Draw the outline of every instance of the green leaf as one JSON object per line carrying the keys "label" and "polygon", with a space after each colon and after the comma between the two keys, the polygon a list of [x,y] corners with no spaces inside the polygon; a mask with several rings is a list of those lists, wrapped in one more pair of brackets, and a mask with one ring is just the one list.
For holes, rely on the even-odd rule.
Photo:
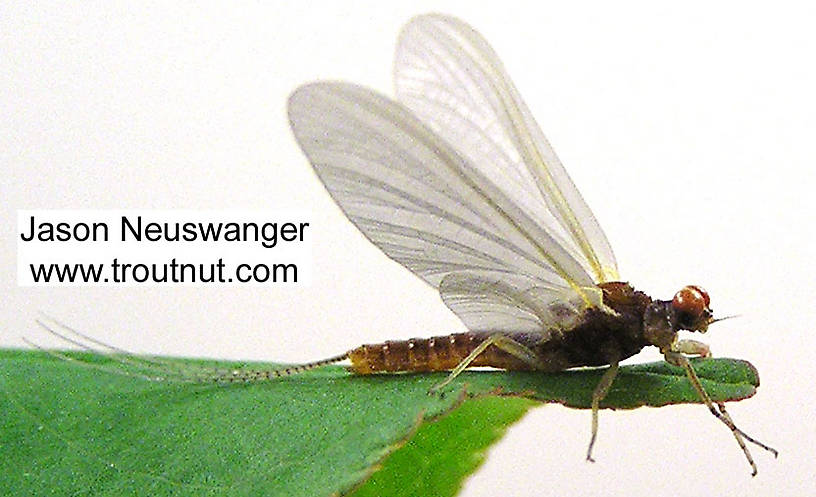
{"label": "green leaf", "polygon": [[[42,352],[0,350],[0,495],[250,495],[329,496],[356,491],[355,495],[455,495],[463,479],[479,465],[487,447],[539,400],[586,408],[603,369],[570,371],[556,374],[485,371],[465,372],[446,389],[446,396],[428,395],[429,388],[445,378],[445,373],[354,376],[341,367],[327,367],[297,376],[268,381],[229,385],[154,382],[116,375],[54,358]],[[661,362],[622,367],[603,407],[627,408],[699,401],[681,370]],[[742,400],[754,394],[759,378],[750,363],[731,359],[695,360],[694,366],[713,400]],[[89,354],[70,354],[99,367],[123,367],[107,357]],[[172,360],[183,368],[247,366],[209,361]],[[253,368],[272,366],[252,364]]]}
{"label": "green leaf", "polygon": [[360,489],[353,493],[352,497],[366,497],[451,496],[456,494],[461,486],[463,479],[481,465],[486,449],[504,434],[507,427],[522,417],[536,402],[526,398],[485,396],[466,400],[449,414],[434,422],[424,423],[405,445],[390,455],[381,469],[373,474]]}

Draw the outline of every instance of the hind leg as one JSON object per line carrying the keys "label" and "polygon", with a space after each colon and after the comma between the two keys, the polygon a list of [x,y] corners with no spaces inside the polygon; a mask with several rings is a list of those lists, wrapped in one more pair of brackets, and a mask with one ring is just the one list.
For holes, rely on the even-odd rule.
{"label": "hind leg", "polygon": [[468,367],[469,367],[476,358],[492,345],[530,365],[535,369],[541,369],[541,364],[534,352],[524,345],[503,334],[496,333],[490,336],[480,344],[466,357],[455,367],[444,381],[434,386],[430,389],[429,393],[435,393],[447,385],[452,381]]}

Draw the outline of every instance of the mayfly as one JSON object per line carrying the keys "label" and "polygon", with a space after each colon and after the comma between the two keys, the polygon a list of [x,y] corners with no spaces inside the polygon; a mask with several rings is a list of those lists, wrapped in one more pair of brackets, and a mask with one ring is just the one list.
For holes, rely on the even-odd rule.
{"label": "mayfly", "polygon": [[775,450],[750,437],[735,425],[722,403],[714,402],[704,390],[686,355],[709,356],[709,347],[699,341],[677,338],[680,330],[704,333],[715,320],[708,295],[700,286],[687,285],[666,301],[653,299],[621,280],[609,242],[486,40],[464,22],[442,15],[423,15],[406,24],[399,39],[395,62],[396,101],[361,86],[337,82],[316,82],[299,87],[288,100],[288,114],[295,138],[334,200],[350,220],[377,248],[437,289],[443,301],[465,324],[469,332],[440,337],[364,345],[336,357],[279,370],[234,372],[221,380],[249,380],[287,376],[328,364],[348,360],[354,373],[451,371],[447,379],[433,388],[439,390],[468,367],[489,366],[503,369],[554,372],[582,366],[608,366],[592,395],[591,437],[586,457],[590,462],[598,430],[599,407],[613,383],[620,362],[650,345],[657,346],[667,362],[681,367],[710,412],[729,428],[756,475],[756,466],[746,444],[746,440],[776,454]]}
{"label": "mayfly", "polygon": [[[470,332],[440,337],[365,345],[316,365],[348,359],[357,374],[405,371],[452,371],[437,390],[470,366],[553,372],[575,367],[609,365],[593,393],[591,436],[586,458],[591,461],[598,428],[599,405],[613,383],[620,362],[649,345],[658,347],[667,362],[682,367],[707,408],[731,430],[756,475],[756,467],[745,441],[777,453],[737,428],[722,403],[712,402],[685,355],[709,356],[709,347],[698,341],[678,338],[679,329],[704,333],[714,321],[708,294],[698,286],[685,286],[669,301],[655,300],[620,280],[611,245],[486,40],[463,21],[442,15],[424,15],[409,21],[399,37],[395,66],[396,101],[357,85],[335,82],[318,82],[302,86],[290,96],[288,109],[291,126],[297,141],[335,202],[360,231],[387,255],[439,290],[443,302],[462,320]],[[277,372],[281,375],[301,372],[312,364]]]}

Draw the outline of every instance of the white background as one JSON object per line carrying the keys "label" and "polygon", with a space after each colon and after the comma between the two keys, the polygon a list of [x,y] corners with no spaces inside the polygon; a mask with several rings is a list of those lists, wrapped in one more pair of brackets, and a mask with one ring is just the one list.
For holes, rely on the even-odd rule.
{"label": "white background", "polygon": [[[390,93],[393,49],[398,30],[411,16],[434,9],[462,17],[490,40],[610,238],[623,276],[655,297],[668,298],[685,283],[698,283],[710,291],[716,313],[743,315],[716,325],[705,338],[715,354],[750,359],[763,375],[759,395],[729,408],[741,427],[782,451],[778,461],[755,449],[760,474],[754,480],[729,432],[699,405],[602,413],[595,465],[583,462],[589,434],[589,413],[550,405],[534,410],[491,450],[485,466],[466,483],[463,495],[780,495],[805,494],[814,489],[814,301],[814,133],[816,129],[814,9],[780,1],[761,8],[742,3],[681,2],[674,8],[647,2],[502,2],[476,7],[473,2],[353,3],[258,3],[211,5],[163,3],[112,6],[107,3],[49,7],[5,6],[0,17],[0,182],[0,279],[0,346],[23,346],[20,335],[53,345],[33,322],[38,308],[91,334],[138,352],[296,362],[319,358],[368,342],[452,332],[463,328],[429,288],[367,243],[329,199],[292,139],[285,114],[286,95],[302,83],[322,78],[349,80]],[[309,288],[19,288],[15,282],[16,209],[76,209],[145,208],[309,210],[312,214],[315,267]],[[657,360],[657,351],[646,351],[636,361]]]}

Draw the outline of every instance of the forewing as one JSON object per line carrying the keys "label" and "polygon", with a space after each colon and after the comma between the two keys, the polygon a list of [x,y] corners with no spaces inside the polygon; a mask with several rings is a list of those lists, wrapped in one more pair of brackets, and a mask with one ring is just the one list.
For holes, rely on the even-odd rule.
{"label": "forewing", "polygon": [[438,15],[425,15],[413,19],[402,31],[398,45],[395,66],[395,80],[398,99],[459,151],[474,167],[493,180],[497,187],[513,197],[519,206],[553,238],[560,242],[597,282],[619,280],[614,254],[599,224],[571,180],[508,76],[496,54],[483,37],[466,24],[454,18]]}
{"label": "forewing", "polygon": [[592,279],[579,262],[556,240],[540,227],[528,213],[481,171],[475,168],[443,139],[434,133],[405,107],[370,90],[349,83],[311,83],[298,89],[289,99],[289,117],[296,139],[333,198],[351,221],[381,250],[435,287],[449,274],[472,272],[497,281],[512,275],[523,275],[539,286],[578,295],[588,305],[599,305],[597,296],[586,287],[594,287]]}

